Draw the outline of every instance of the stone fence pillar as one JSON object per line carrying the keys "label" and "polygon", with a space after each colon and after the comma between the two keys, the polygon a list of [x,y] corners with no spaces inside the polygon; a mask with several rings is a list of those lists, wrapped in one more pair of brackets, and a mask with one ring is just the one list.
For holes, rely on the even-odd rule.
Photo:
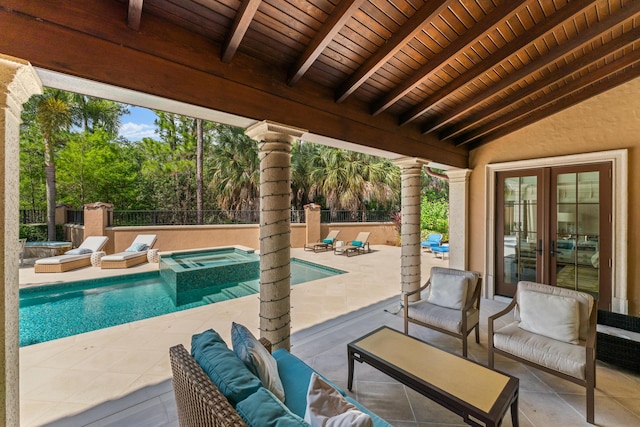
{"label": "stone fence pillar", "polygon": [[312,203],[304,206],[305,211],[306,233],[306,243],[310,244],[318,242],[321,238],[321,206],[316,204]]}
{"label": "stone fence pillar", "polygon": [[107,203],[97,202],[98,203],[86,204],[84,206],[84,239],[90,236],[104,236],[108,221],[108,217],[113,210],[113,205]]}

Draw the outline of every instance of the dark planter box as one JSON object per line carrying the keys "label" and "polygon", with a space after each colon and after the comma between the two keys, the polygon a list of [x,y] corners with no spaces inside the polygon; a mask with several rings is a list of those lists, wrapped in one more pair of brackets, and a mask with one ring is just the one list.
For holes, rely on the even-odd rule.
{"label": "dark planter box", "polygon": [[[629,339],[606,333],[598,332],[597,336],[596,355],[597,359],[635,372],[640,372],[640,342],[633,339]],[[619,329],[619,335],[625,335],[625,331],[640,333],[640,318],[616,313],[598,310],[598,324]]]}

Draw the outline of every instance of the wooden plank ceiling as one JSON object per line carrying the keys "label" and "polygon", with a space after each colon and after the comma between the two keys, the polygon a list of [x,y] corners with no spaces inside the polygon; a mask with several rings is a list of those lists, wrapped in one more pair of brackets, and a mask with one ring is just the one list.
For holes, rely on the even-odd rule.
{"label": "wooden plank ceiling", "polygon": [[[450,150],[462,149],[466,152],[634,78],[640,76],[640,0],[527,0],[164,0],[104,0],[116,5],[127,14],[121,18],[127,27],[123,31],[145,34],[147,24],[179,27],[211,42],[204,58],[227,65],[227,74],[247,73],[248,57],[256,80],[265,76],[288,87],[311,105],[321,99],[335,112],[357,110],[368,116],[371,123],[390,121],[400,134],[410,128]],[[0,12],[16,13],[10,5],[42,20],[43,9],[31,12],[23,3],[43,3],[53,9],[58,2],[39,0],[4,0],[9,6],[0,6]],[[82,27],[69,22],[81,18],[82,1],[69,9],[70,21],[58,25]],[[90,29],[95,38],[102,30],[99,23],[91,23],[99,27]],[[121,43],[133,46],[131,35]]]}

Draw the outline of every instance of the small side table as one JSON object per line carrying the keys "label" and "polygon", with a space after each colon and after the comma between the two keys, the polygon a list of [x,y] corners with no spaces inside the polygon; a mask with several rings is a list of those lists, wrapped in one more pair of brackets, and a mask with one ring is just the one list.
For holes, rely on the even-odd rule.
{"label": "small side table", "polygon": [[106,251],[96,251],[91,254],[91,265],[94,267],[100,267],[101,265],[101,261],[102,257],[106,255]]}
{"label": "small side table", "polygon": [[159,249],[149,249],[147,252],[147,259],[149,263],[159,263],[160,256],[159,253]]}

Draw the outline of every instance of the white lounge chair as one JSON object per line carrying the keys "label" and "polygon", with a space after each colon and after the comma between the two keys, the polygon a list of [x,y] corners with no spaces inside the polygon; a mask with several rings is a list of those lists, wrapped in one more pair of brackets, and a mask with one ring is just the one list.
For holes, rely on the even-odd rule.
{"label": "white lounge chair", "polygon": [[152,248],[156,240],[156,234],[141,234],[136,237],[129,248],[125,251],[105,256],[101,258],[101,268],[105,269],[128,268],[143,263],[147,261],[147,251]]}
{"label": "white lounge chair", "polygon": [[36,260],[34,265],[36,273],[54,273],[63,272],[91,265],[91,254],[102,249],[108,240],[107,236],[91,236],[86,238],[78,248],[65,252],[65,254]]}

